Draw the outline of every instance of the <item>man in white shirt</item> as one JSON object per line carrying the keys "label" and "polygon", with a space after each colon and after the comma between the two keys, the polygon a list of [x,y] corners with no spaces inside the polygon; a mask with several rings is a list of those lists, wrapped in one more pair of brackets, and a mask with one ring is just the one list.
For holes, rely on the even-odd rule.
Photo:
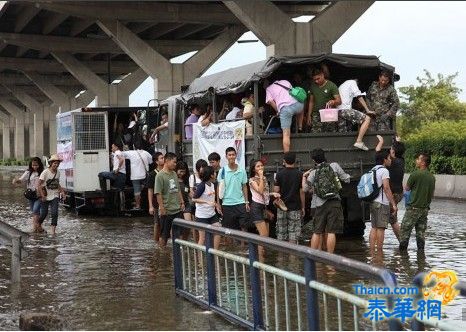
{"label": "man in white shirt", "polygon": [[132,182],[135,199],[135,205],[134,209],[139,210],[141,206],[141,192],[143,184],[143,181],[146,177],[149,171],[149,165],[153,163],[152,157],[150,153],[144,150],[136,149],[138,150],[131,150],[122,152],[123,157],[130,160],[130,170],[131,174],[130,178]]}
{"label": "man in white shirt", "polygon": [[[341,104],[336,107],[339,109],[339,120],[338,125],[339,131],[345,131],[346,123],[347,120],[355,124],[361,125],[360,127],[356,141],[353,146],[366,151],[368,150],[367,146],[363,142],[363,138],[370,124],[371,116],[375,116],[374,112],[370,111],[363,97],[364,94],[358,89],[357,80],[352,80],[348,80],[341,84],[339,88],[339,93],[341,100]],[[359,111],[352,109],[352,102],[354,98],[358,98],[358,100],[365,110],[367,115]]]}
{"label": "man in white shirt", "polygon": [[126,168],[125,164],[124,157],[122,157],[122,143],[117,142],[112,144],[111,148],[112,154],[112,172],[105,171],[98,174],[100,185],[102,191],[106,191],[107,187],[106,184],[106,179],[111,180],[111,185],[121,191],[124,187],[126,179]]}
{"label": "man in white shirt", "polygon": [[376,246],[379,253],[382,253],[384,238],[384,232],[388,225],[390,217],[390,203],[392,206],[392,213],[396,214],[397,210],[397,205],[392,194],[389,181],[390,177],[387,167],[391,165],[390,151],[385,149],[377,152],[375,157],[376,165],[373,169],[376,169],[376,175],[377,185],[380,189],[379,194],[375,200],[371,202],[370,208],[371,222],[372,227],[370,233],[369,238],[371,253],[375,253]]}

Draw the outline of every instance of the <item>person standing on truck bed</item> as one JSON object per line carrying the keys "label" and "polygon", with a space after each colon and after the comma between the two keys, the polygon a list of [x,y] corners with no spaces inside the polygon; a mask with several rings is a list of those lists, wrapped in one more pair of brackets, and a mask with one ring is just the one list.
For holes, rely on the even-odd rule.
{"label": "person standing on truck bed", "polygon": [[334,83],[326,79],[324,72],[321,68],[314,68],[311,73],[313,82],[310,87],[309,104],[309,111],[307,119],[307,125],[312,127],[312,132],[336,132],[336,123],[322,123],[320,120],[319,110],[327,108],[335,108],[341,104],[341,100],[338,88]]}
{"label": "person standing on truck bed", "polygon": [[155,242],[159,242],[160,234],[160,221],[157,200],[154,193],[155,182],[155,178],[158,173],[163,169],[164,163],[164,155],[160,152],[156,152],[153,156],[153,163],[155,163],[155,167],[150,173],[147,181],[148,191],[148,198],[149,214],[154,217],[154,238]]}
{"label": "person standing on truck bed", "polygon": [[279,115],[283,138],[283,147],[284,153],[290,151],[290,145],[291,125],[293,116],[297,115],[298,119],[298,123],[302,123],[304,105],[289,94],[289,89],[293,88],[290,82],[286,80],[278,80],[267,86],[268,82],[266,80],[264,83],[266,87],[266,103],[270,105],[277,113]]}
{"label": "person standing on truck bed", "polygon": [[185,139],[190,140],[192,140],[193,134],[193,124],[197,122],[201,114],[201,110],[198,104],[192,104],[191,107],[191,112],[190,116],[186,119],[185,125]]}
{"label": "person standing on truck bed", "polygon": [[396,91],[394,87],[391,83],[391,77],[390,73],[386,71],[383,71],[379,74],[378,81],[372,83],[369,88],[366,95],[370,109],[375,112],[376,116],[373,125],[374,129],[383,131],[390,130],[392,126],[391,123],[395,117],[399,107],[399,99]]}
{"label": "person standing on truck bed", "polygon": [[139,210],[141,207],[141,193],[143,182],[147,175],[149,171],[149,165],[153,163],[151,154],[144,150],[138,149],[134,150],[130,150],[122,152],[123,157],[130,160],[130,178],[133,185],[133,190],[135,199],[135,203],[134,210]]}
{"label": "person standing on truck bed", "polygon": [[[177,156],[173,153],[170,152],[165,155],[165,160],[163,169],[158,173],[155,179],[155,186],[154,191],[156,195],[159,207],[161,226],[161,235],[159,242],[160,247],[166,247],[167,241],[170,236],[173,220],[176,218],[183,218],[183,212],[185,209],[182,194],[179,186],[178,177],[175,171],[177,163]],[[173,232],[179,232],[180,228],[173,226]]]}
{"label": "person standing on truck bed", "polygon": [[112,172],[105,171],[98,173],[99,181],[102,192],[107,190],[106,179],[111,180],[111,185],[121,191],[124,187],[126,179],[126,167],[124,158],[121,150],[123,145],[118,142],[114,142],[111,147],[112,165]]}

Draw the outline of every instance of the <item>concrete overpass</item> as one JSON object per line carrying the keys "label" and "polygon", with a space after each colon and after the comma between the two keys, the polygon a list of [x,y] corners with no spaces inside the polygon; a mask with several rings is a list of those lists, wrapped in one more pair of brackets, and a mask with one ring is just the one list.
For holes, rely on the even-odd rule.
{"label": "concrete overpass", "polygon": [[[166,1],[160,2],[138,1],[37,1],[0,1],[0,120],[2,124],[2,158],[46,155],[55,152],[56,125],[55,116],[57,112],[85,106],[95,99],[98,106],[127,106],[129,96],[149,75],[154,81],[154,98],[163,98],[179,92],[180,88],[205,72],[245,32],[252,30],[267,47],[267,56],[305,54],[331,51],[334,42],[371,6],[374,1],[295,1],[240,0],[222,1]],[[169,59],[193,51],[198,52],[181,64],[172,64]],[[296,23],[291,19],[304,15],[315,16],[309,23]]]}

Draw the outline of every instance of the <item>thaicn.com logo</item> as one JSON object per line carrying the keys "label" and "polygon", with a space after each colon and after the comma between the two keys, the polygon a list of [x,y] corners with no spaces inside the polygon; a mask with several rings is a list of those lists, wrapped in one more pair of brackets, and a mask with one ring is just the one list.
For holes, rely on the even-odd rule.
{"label": "thaicn.com logo", "polygon": [[[442,305],[448,305],[460,292],[454,287],[458,281],[456,272],[450,271],[431,271],[425,276],[421,290],[415,286],[391,287],[368,286],[361,284],[354,284],[353,288],[355,295],[368,297],[368,305],[364,317],[374,321],[381,321],[390,318],[394,318],[399,319],[403,322],[416,317],[421,320],[428,319],[436,319],[440,320],[442,315]],[[387,298],[391,294],[394,300],[392,309],[388,308]]]}

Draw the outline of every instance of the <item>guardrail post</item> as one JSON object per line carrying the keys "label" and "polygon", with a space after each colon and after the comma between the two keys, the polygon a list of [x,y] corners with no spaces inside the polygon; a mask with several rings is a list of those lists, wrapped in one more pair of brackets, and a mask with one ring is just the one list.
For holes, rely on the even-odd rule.
{"label": "guardrail post", "polygon": [[305,257],[304,262],[304,268],[306,287],[306,302],[307,310],[308,330],[315,331],[320,330],[319,317],[318,295],[316,290],[310,287],[309,284],[312,281],[316,280],[316,272],[315,261]]}
{"label": "guardrail post", "polygon": [[182,275],[182,271],[181,262],[182,264],[181,255],[181,251],[180,246],[176,241],[178,233],[179,232],[175,231],[177,227],[181,229],[181,227],[177,226],[176,227],[172,227],[172,233],[173,255],[174,276],[175,284],[175,290],[184,288],[183,287]]}
{"label": "guardrail post", "polygon": [[264,330],[263,318],[262,311],[262,302],[261,291],[260,274],[259,269],[255,268],[253,265],[255,261],[258,261],[258,250],[257,245],[249,241],[249,249],[250,271],[250,276],[252,299],[252,304],[254,323],[254,330]]}
{"label": "guardrail post", "polygon": [[215,270],[215,265],[214,256],[209,251],[210,248],[213,248],[213,234],[209,232],[205,232],[206,240],[206,250],[207,272],[207,276],[208,296],[209,306],[217,304],[216,285]]}
{"label": "guardrail post", "polygon": [[12,254],[11,263],[11,282],[14,283],[19,283],[21,278],[20,271],[21,249],[21,238],[19,237],[16,237],[12,238],[12,251],[11,256]]}

